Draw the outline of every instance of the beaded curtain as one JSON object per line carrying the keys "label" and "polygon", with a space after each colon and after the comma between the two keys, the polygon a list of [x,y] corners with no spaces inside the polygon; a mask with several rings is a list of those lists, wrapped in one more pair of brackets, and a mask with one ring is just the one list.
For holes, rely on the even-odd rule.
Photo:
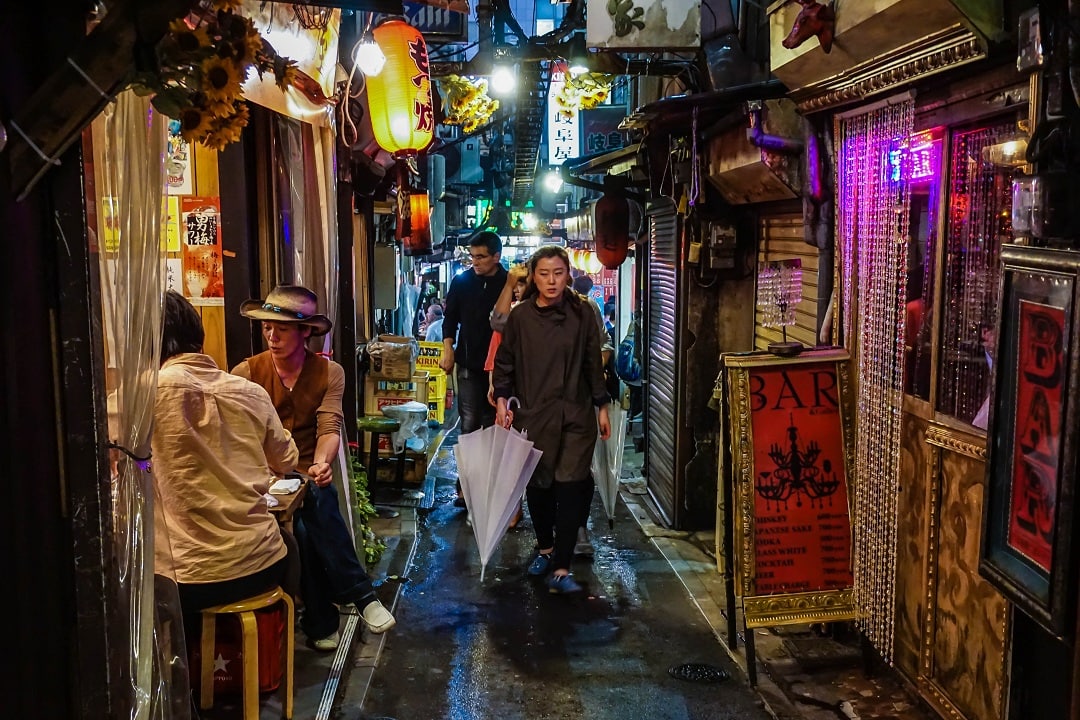
{"label": "beaded curtain", "polygon": [[944,273],[944,298],[942,324],[940,380],[938,387],[937,410],[968,423],[973,421],[989,391],[989,375],[980,341],[980,326],[994,327],[997,318],[1000,243],[1012,241],[1011,212],[1011,186],[1015,169],[997,168],[983,159],[984,149],[1009,138],[1016,129],[1016,120],[1010,118],[987,127],[953,132],[949,182],[949,218]]}
{"label": "beaded curtain", "polygon": [[895,598],[896,535],[900,461],[901,415],[905,343],[904,333],[910,189],[896,177],[890,157],[913,132],[914,101],[907,97],[859,115],[835,120],[839,151],[837,174],[840,204],[838,235],[842,336],[856,363],[856,482],[854,488],[854,567],[855,599],[864,633],[887,661],[892,663]]}

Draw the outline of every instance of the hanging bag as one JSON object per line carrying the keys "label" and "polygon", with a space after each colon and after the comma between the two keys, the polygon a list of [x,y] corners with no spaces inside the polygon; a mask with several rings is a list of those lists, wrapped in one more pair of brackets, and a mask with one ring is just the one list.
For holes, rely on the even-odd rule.
{"label": "hanging bag", "polygon": [[615,370],[620,379],[629,384],[634,385],[639,384],[641,380],[641,367],[638,355],[636,351],[636,339],[635,324],[631,323],[626,335],[619,345],[616,355],[615,364]]}

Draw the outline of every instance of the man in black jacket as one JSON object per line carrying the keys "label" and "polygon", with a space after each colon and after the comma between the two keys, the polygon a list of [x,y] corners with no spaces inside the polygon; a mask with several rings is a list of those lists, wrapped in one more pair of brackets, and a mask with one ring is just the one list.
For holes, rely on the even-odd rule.
{"label": "man in black jacket", "polygon": [[[492,333],[490,322],[490,314],[506,282],[507,270],[500,264],[502,243],[498,235],[485,230],[471,240],[469,250],[473,267],[456,276],[451,283],[446,298],[443,323],[443,338],[444,350],[440,365],[448,374],[457,366],[457,392],[458,412],[461,419],[460,431],[463,435],[494,423],[495,409],[487,400],[488,376],[484,368]],[[458,506],[463,506],[459,496]]]}

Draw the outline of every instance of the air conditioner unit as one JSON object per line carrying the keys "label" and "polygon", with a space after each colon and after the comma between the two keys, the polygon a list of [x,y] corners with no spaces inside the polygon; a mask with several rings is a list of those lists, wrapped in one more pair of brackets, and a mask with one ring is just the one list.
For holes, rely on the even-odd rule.
{"label": "air conditioner unit", "polygon": [[474,185],[483,182],[483,170],[480,165],[480,138],[471,137],[452,147],[442,151],[446,164],[446,183],[452,185]]}

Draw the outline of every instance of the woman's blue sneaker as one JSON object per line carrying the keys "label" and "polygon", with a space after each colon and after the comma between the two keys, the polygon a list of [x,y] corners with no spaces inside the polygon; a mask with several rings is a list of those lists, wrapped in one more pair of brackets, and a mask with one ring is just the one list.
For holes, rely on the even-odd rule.
{"label": "woman's blue sneaker", "polygon": [[549,592],[553,594],[565,594],[578,593],[583,590],[582,586],[575,581],[570,575],[553,575],[547,581]]}
{"label": "woman's blue sneaker", "polygon": [[551,553],[546,554],[538,553],[534,559],[530,563],[527,569],[527,575],[539,577],[545,575],[549,571],[552,561],[552,557]]}

